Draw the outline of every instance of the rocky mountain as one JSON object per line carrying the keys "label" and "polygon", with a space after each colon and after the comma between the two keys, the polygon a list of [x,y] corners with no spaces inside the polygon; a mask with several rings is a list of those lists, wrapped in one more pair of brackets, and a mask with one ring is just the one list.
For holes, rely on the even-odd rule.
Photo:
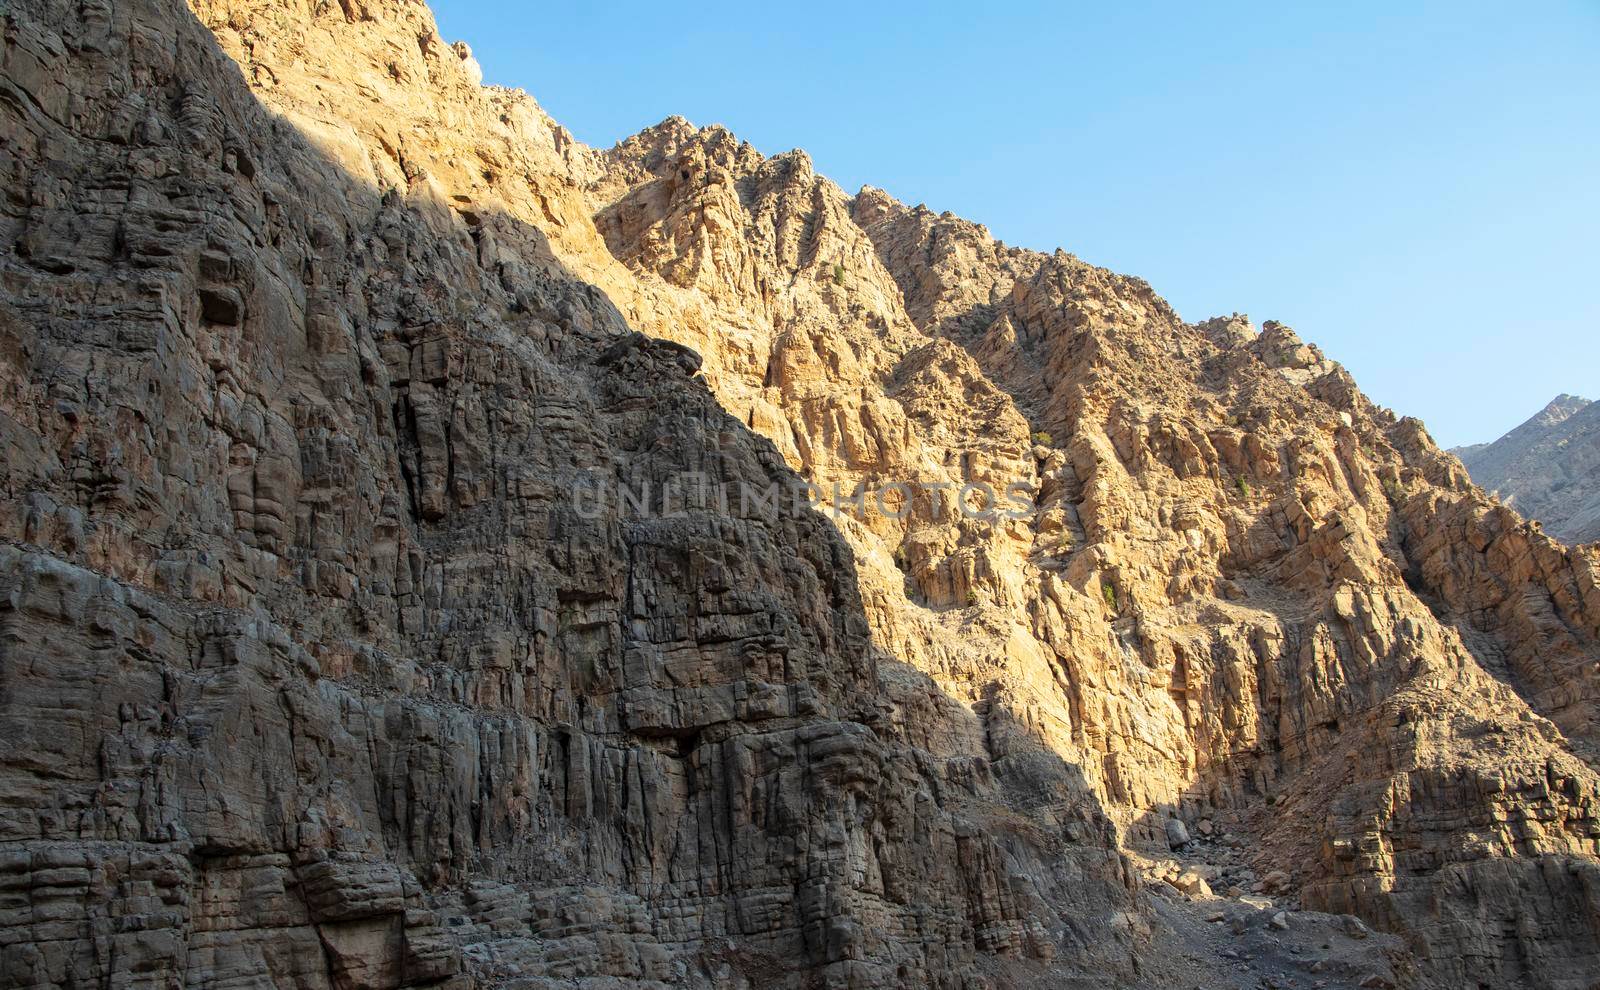
{"label": "rocky mountain", "polygon": [[0,18],[0,792],[0,971],[7,986],[564,987],[1590,987],[1600,975],[1600,548],[1562,546],[1483,493],[1417,422],[1373,406],[1340,366],[1284,326],[1232,316],[1187,324],[1141,280],[996,242],[980,225],[828,182],[799,151],[767,158],[725,130],[670,119],[606,151],[581,146],[525,93],[493,88],[416,0],[12,0]]}
{"label": "rocky mountain", "polygon": [[1566,543],[1577,544],[1600,541],[1600,405],[1579,397],[1561,394],[1533,417],[1494,442],[1453,449],[1478,484],[1529,519],[1538,521],[1547,532]]}

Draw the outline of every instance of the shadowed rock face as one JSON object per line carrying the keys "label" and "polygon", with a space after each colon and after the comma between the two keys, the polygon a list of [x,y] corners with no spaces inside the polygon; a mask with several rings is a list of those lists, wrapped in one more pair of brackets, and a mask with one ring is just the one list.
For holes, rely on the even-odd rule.
{"label": "shadowed rock face", "polygon": [[[556,985],[965,985],[979,970],[1067,955],[1066,972],[1132,972],[1137,935],[1134,883],[1107,819],[1067,764],[1042,769],[1033,807],[1014,810],[984,759],[977,718],[872,644],[849,548],[822,515],[694,511],[664,519],[582,511],[572,494],[614,482],[636,492],[690,471],[760,489],[794,476],[769,443],[719,407],[679,345],[634,334],[605,291],[563,265],[548,234],[508,208],[457,200],[410,161],[414,190],[363,171],[364,145],[262,109],[210,31],[178,3],[14,5],[4,19],[3,407],[0,579],[0,853],[6,884],[0,975],[3,985],[299,986]],[[200,9],[217,23],[256,23],[285,45],[307,45],[330,17],[343,38],[409,45],[376,70],[479,97],[419,7],[350,11],[266,3]]]}
{"label": "shadowed rock face", "polygon": [[[523,94],[481,87],[467,48],[445,44],[424,7],[395,0],[22,1],[4,13],[0,100],[0,450],[0,855],[7,887],[0,964],[6,985],[559,986],[1258,986],[1262,977],[1142,890],[1204,852],[1225,878],[1251,868],[1284,905],[1358,914],[1389,933],[1329,983],[1584,987],[1600,964],[1595,767],[1600,554],[1556,544],[1477,491],[1416,423],[1371,406],[1342,369],[1281,325],[1234,317],[1187,325],[1140,280],[994,242],[981,227],[823,180],[801,152],[766,159],[725,131],[671,119],[604,153],[580,146]],[[899,515],[695,508],[665,517],[583,505],[576,490],[660,488],[687,473],[732,486],[1020,485],[1039,510],[1026,520],[974,519],[950,498],[915,497]]]}
{"label": "shadowed rock face", "polygon": [[1494,442],[1455,449],[1475,482],[1529,519],[1539,521],[1546,532],[1571,545],[1600,541],[1600,405],[1572,395],[1561,395],[1526,422]]}

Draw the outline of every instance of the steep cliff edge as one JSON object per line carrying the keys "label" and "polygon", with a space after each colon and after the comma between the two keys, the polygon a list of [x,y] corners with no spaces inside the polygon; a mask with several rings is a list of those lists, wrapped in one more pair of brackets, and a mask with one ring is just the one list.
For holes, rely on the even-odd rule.
{"label": "steep cliff edge", "polygon": [[[26,0],[4,12],[0,232],[0,676],[6,984],[465,986],[1257,985],[1261,977],[1144,894],[1145,883],[1209,854],[1218,886],[1265,876],[1282,903],[1357,914],[1398,936],[1335,980],[1585,988],[1600,964],[1595,761],[1600,554],[1558,546],[1479,494],[1415,423],[1372,407],[1340,368],[1284,327],[1229,318],[1189,326],[1139,280],[995,243],[981,227],[821,179],[802,153],[766,158],[724,130],[669,120],[604,153],[580,146],[523,94],[480,86],[466,48],[444,43],[424,6],[402,1]],[[895,509],[765,513],[738,504],[646,514],[578,492],[662,488],[685,475],[761,490],[800,478],[844,495],[914,481]],[[999,519],[951,492],[976,483],[1022,487],[1038,513]]]}
{"label": "steep cliff edge", "polygon": [[1600,541],[1600,405],[1576,396],[1560,395],[1535,416],[1492,443],[1451,450],[1462,460],[1475,482],[1529,519],[1538,521],[1547,532],[1570,545]]}

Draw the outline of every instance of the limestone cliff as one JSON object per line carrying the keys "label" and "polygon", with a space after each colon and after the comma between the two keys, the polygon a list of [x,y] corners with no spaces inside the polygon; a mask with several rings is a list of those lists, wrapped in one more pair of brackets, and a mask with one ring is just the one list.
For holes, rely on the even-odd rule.
{"label": "limestone cliff", "polygon": [[1452,450],[1469,470],[1474,481],[1560,540],[1574,544],[1600,541],[1600,405],[1575,396],[1561,394],[1535,416],[1492,443]]}
{"label": "limestone cliff", "polygon": [[[671,119],[605,152],[580,146],[525,94],[482,86],[468,48],[442,40],[426,8],[409,0],[19,0],[0,21],[0,446],[1,968],[6,985],[555,986],[1311,986],[1588,986],[1600,969],[1596,703],[1600,700],[1600,550],[1563,548],[1481,493],[1417,423],[1372,406],[1340,367],[1281,325],[1232,317],[1187,325],[1140,280],[996,243],[981,226],[829,183],[800,152],[766,158],[727,132]],[[763,490],[804,480],[844,495],[915,482],[895,508],[778,512],[700,502],[672,513],[584,503],[579,491],[660,491],[683,476]],[[948,494],[979,483],[1021,491],[1038,511],[1008,519]]]}

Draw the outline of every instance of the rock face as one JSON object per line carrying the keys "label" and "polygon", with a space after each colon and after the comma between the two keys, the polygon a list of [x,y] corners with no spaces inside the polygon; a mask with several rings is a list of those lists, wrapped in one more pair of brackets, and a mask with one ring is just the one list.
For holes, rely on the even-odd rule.
{"label": "rock face", "polygon": [[[1562,547],[1483,495],[1416,422],[1371,406],[1341,368],[1284,326],[1232,317],[1187,325],[1140,280],[994,242],[982,227],[819,178],[802,152],[766,158],[725,131],[671,119],[606,152],[581,147],[525,94],[480,86],[476,63],[409,0],[20,0],[0,21],[0,441],[1,971],[6,985],[692,987],[1262,986],[1248,956],[1328,925],[1337,966],[1302,957],[1304,984],[1589,987],[1599,969],[1600,550]],[[791,511],[682,495],[686,478],[719,492],[811,484],[836,505]],[[1165,879],[1239,893],[1224,912],[1251,949],[1222,948]],[[987,509],[983,485],[1037,508],[1014,518]]]}
{"label": "rock face", "polygon": [[1575,544],[1600,541],[1600,405],[1575,396],[1560,395],[1529,420],[1496,441],[1452,450],[1463,462],[1475,482],[1530,520],[1537,520],[1548,533],[1565,542]]}
{"label": "rock face", "polygon": [[4,985],[557,986],[745,985],[749,982],[962,986],[982,968],[1066,951],[1076,971],[1132,972],[1136,891],[1108,820],[1062,766],[1017,810],[982,756],[980,719],[872,644],[848,547],[822,515],[587,511],[574,490],[655,489],[688,472],[761,488],[793,476],[771,444],[720,408],[682,347],[633,333],[605,292],[555,257],[563,210],[590,232],[567,257],[605,251],[570,184],[498,164],[526,198],[567,196],[533,215],[456,196],[398,133],[375,179],[362,141],[306,120],[293,126],[260,104],[197,13],[230,41],[283,44],[283,62],[243,69],[315,92],[304,65],[340,74],[339,112],[367,85],[416,85],[415,114],[450,113],[452,95],[523,144],[554,154],[514,127],[540,119],[529,103],[482,94],[418,6],[332,8],[263,4],[21,4],[4,18],[4,112],[3,509],[0,513],[0,776],[6,797],[0,837],[6,896],[0,964]]}

